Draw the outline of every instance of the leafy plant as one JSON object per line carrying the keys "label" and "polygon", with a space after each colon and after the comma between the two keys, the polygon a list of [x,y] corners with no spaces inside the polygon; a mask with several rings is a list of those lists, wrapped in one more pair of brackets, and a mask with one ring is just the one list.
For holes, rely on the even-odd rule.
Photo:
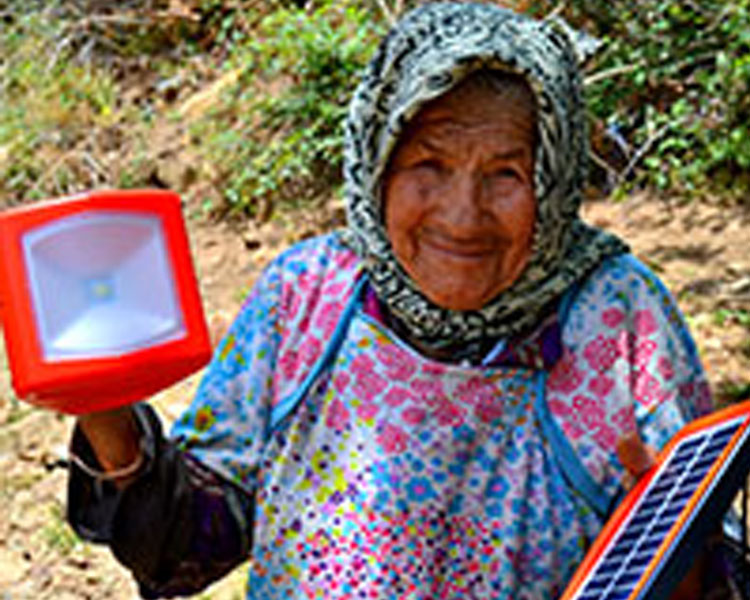
{"label": "leafy plant", "polygon": [[750,107],[750,1],[726,2],[711,0],[699,3],[676,0],[646,0],[637,4],[620,0],[571,3],[566,16],[606,41],[605,49],[594,64],[595,73],[588,77],[588,97],[593,116],[610,141],[617,144],[620,155],[618,182],[631,186],[645,184],[664,189],[692,192],[708,186],[750,188],[750,138],[747,127]]}
{"label": "leafy plant", "polygon": [[713,313],[714,321],[717,325],[722,326],[728,323],[736,323],[743,327],[750,329],[750,311],[746,310],[720,308]]}
{"label": "leafy plant", "polygon": [[372,51],[383,24],[371,11],[357,4],[327,0],[309,9],[283,7],[262,18],[253,37],[235,51],[229,66],[243,70],[243,74],[219,108],[192,129],[208,159],[219,166],[224,197],[229,205],[257,215],[266,212],[278,201],[292,206],[328,195],[340,182],[343,130],[342,126],[350,94],[357,80],[357,75]]}
{"label": "leafy plant", "polygon": [[44,541],[47,547],[63,555],[69,555],[75,550],[79,548],[83,545],[80,539],[73,531],[66,521],[63,509],[58,503],[51,505],[50,512],[50,517],[47,525],[43,528],[42,533]]}

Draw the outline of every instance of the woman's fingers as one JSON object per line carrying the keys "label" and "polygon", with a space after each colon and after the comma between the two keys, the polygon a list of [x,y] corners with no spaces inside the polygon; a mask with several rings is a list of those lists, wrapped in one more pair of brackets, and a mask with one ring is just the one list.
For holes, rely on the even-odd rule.
{"label": "woman's fingers", "polygon": [[656,450],[644,442],[637,431],[634,431],[621,437],[618,441],[616,450],[618,458],[625,468],[629,476],[624,483],[625,487],[629,488],[647,471],[656,463]]}

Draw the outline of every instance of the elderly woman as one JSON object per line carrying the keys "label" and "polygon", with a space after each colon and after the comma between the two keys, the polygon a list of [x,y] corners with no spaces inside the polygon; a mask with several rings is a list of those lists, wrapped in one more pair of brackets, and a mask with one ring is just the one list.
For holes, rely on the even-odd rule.
{"label": "elderly woman", "polygon": [[349,227],[292,247],[267,267],[216,353],[192,405],[167,440],[148,405],[82,417],[74,435],[69,519],[85,538],[106,542],[133,572],[145,597],[195,592],[250,557],[248,598],[554,598],[559,595],[617,500],[629,460],[618,458],[618,441],[636,436],[659,448],[688,420],[711,409],[706,381],[685,324],[664,286],[614,237],[584,224],[578,216],[587,151],[577,54],[568,34],[554,23],[534,21],[488,4],[429,4],[407,15],[382,42],[353,98],[347,124],[345,166]]}

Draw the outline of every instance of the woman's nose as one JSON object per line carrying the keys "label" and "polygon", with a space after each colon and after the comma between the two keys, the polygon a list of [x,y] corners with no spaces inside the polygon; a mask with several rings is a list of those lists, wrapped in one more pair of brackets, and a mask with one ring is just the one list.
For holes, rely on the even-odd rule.
{"label": "woman's nose", "polygon": [[441,209],[447,224],[458,228],[474,226],[481,215],[482,193],[482,176],[468,171],[457,171],[452,174],[450,187],[448,191],[441,199]]}

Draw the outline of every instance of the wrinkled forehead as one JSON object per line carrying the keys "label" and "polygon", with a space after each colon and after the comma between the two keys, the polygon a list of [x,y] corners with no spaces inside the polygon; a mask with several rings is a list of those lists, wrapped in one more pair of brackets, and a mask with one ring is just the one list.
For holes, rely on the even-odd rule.
{"label": "wrinkled forehead", "polygon": [[450,92],[470,75],[478,71],[504,71],[523,78],[533,91],[538,109],[537,136],[547,142],[547,151],[555,154],[555,158],[543,157],[551,178],[558,177],[568,168],[560,163],[560,156],[576,160],[569,143],[573,137],[568,131],[579,116],[578,72],[575,52],[565,35],[549,23],[532,20],[493,5],[454,3],[427,4],[406,16],[386,37],[375,55],[351,104],[349,135],[362,141],[360,159],[368,166],[371,184],[379,182],[391,152],[409,122],[430,102]]}
{"label": "wrinkled forehead", "polygon": [[478,71],[469,76],[451,90],[422,106],[419,111],[405,126],[387,162],[390,166],[397,157],[402,158],[405,151],[411,156],[428,154],[448,156],[457,153],[462,156],[469,156],[471,147],[481,147],[483,155],[489,158],[520,152],[531,161],[536,147],[536,121],[535,96],[523,79],[507,77],[496,72]]}

